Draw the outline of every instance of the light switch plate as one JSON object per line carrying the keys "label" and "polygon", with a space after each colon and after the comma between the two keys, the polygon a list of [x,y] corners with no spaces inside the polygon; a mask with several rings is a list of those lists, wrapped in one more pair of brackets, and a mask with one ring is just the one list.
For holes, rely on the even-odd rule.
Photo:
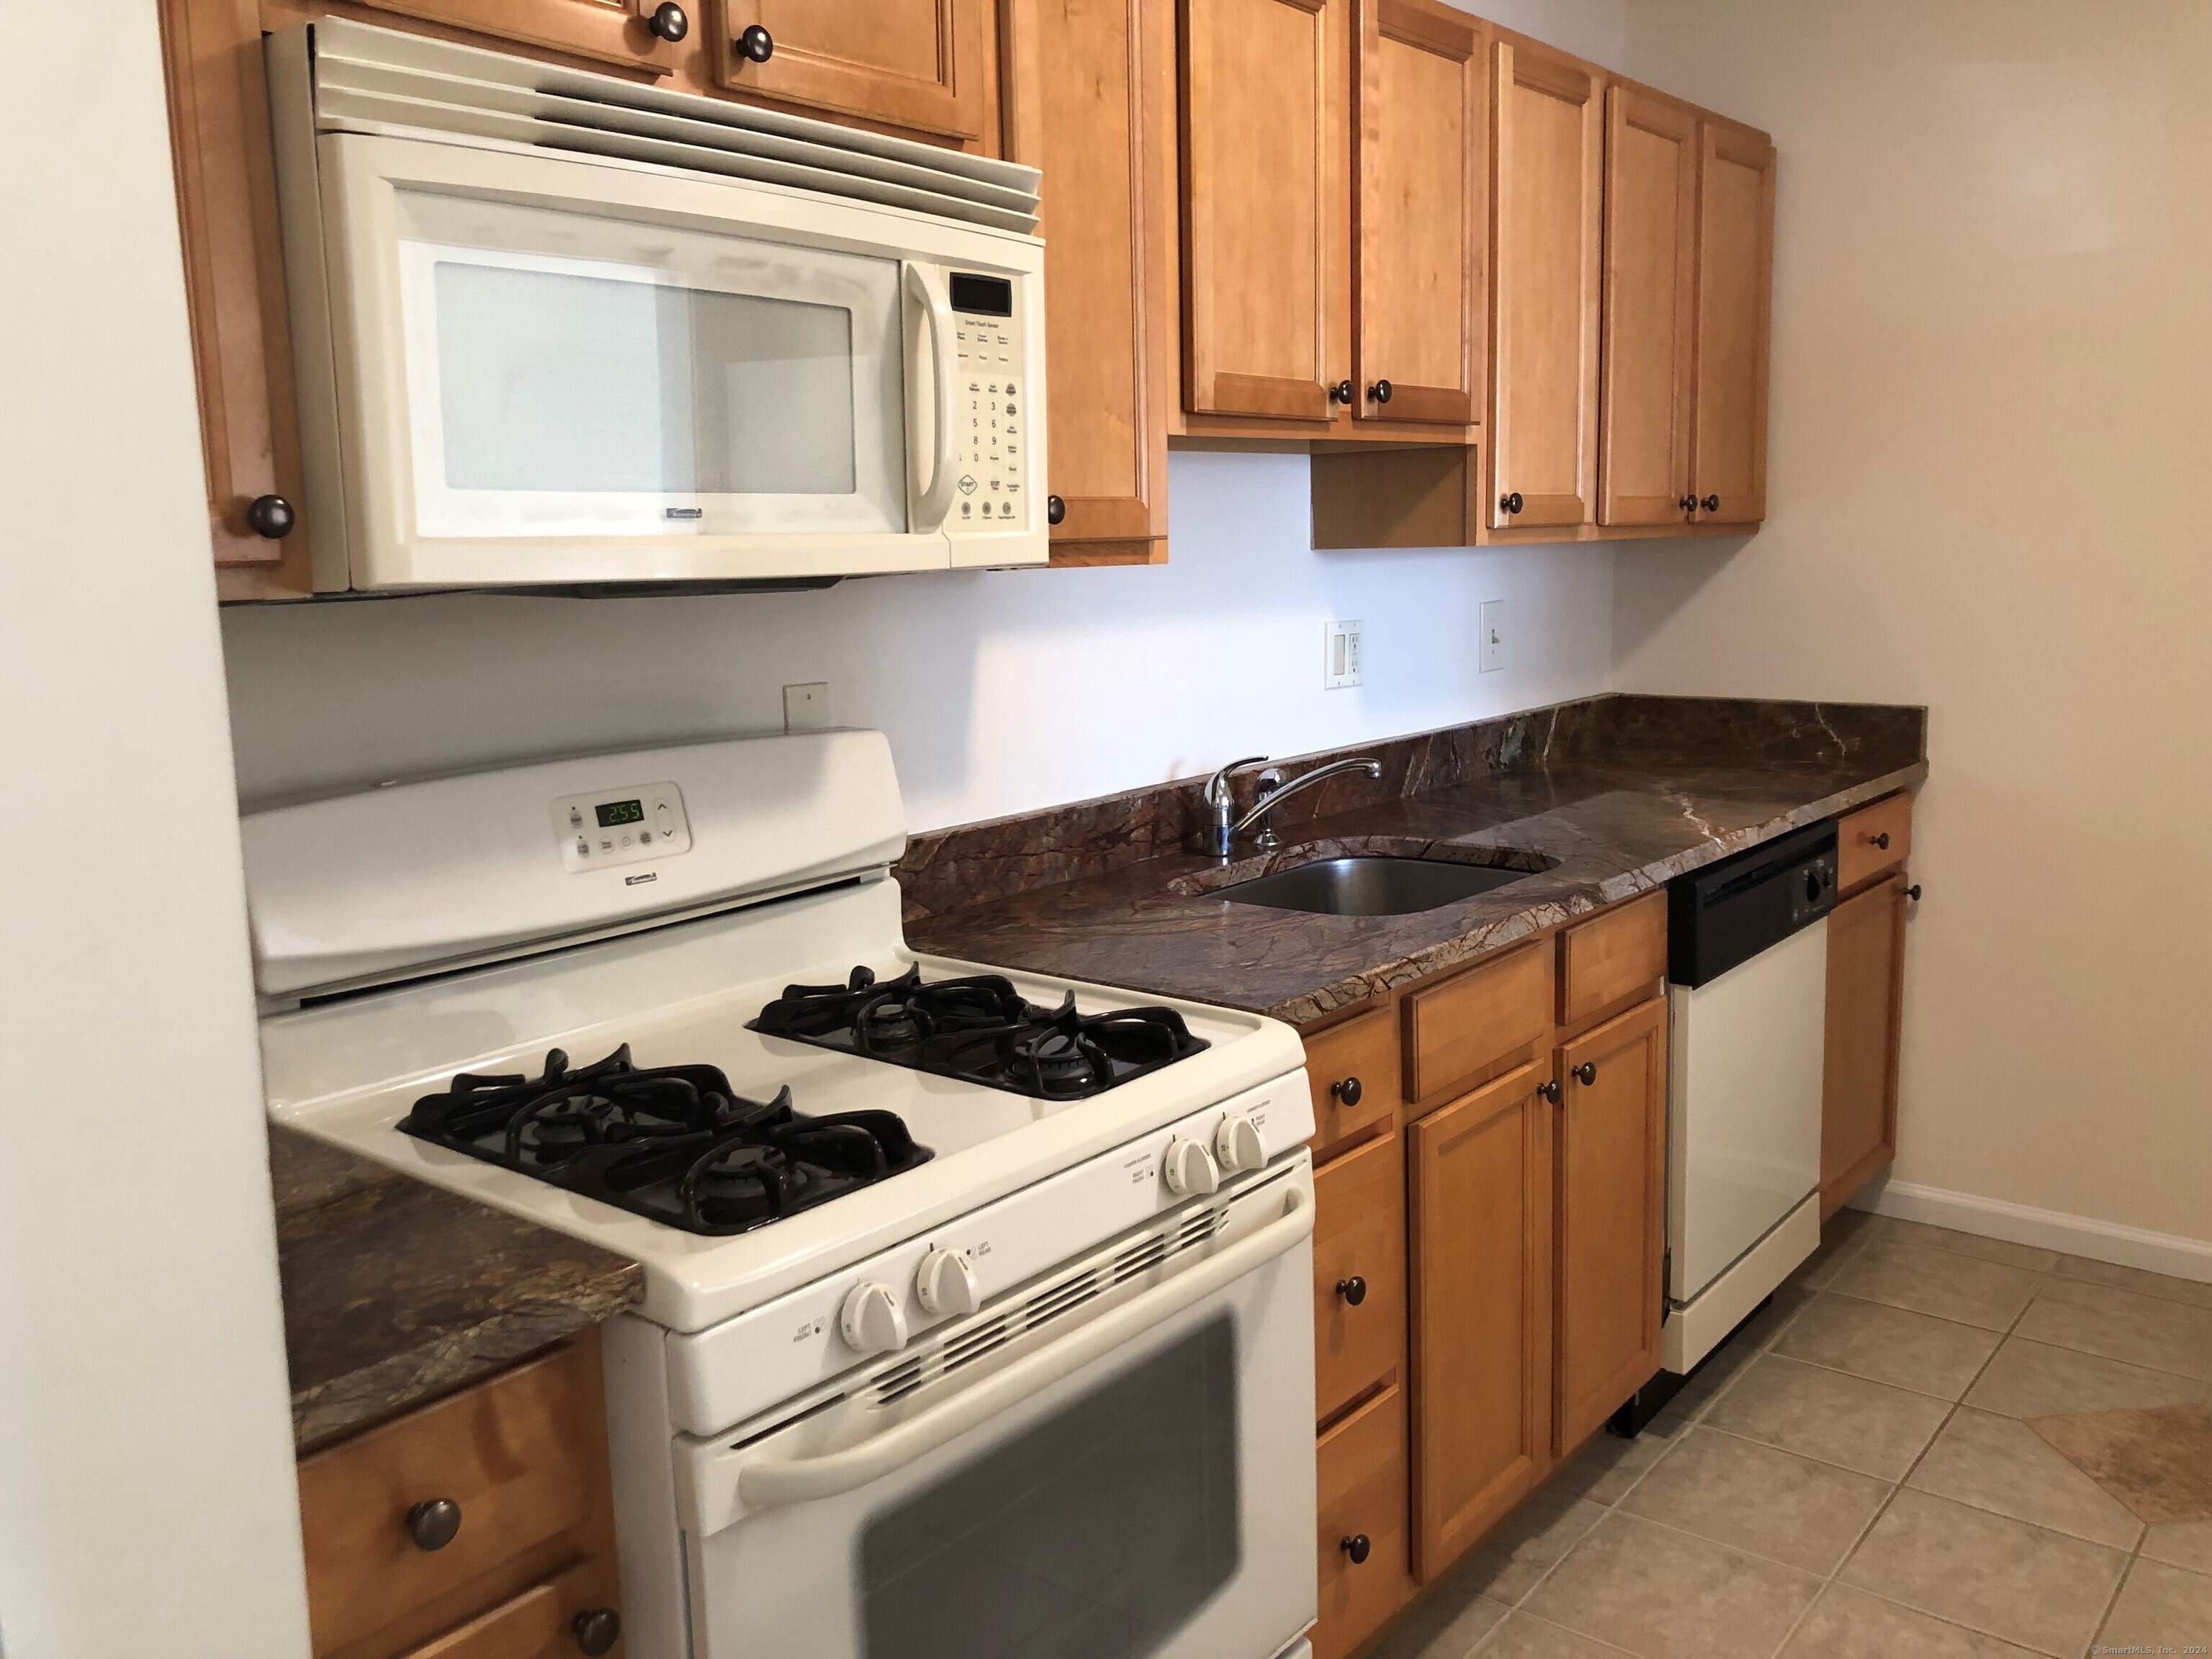
{"label": "light switch plate", "polygon": [[1330,690],[1362,685],[1363,623],[1356,620],[1328,622],[1325,630],[1324,690]]}
{"label": "light switch plate", "polygon": [[784,686],[784,728],[787,733],[825,729],[830,726],[829,685],[825,681]]}
{"label": "light switch plate", "polygon": [[1503,600],[1492,600],[1480,603],[1479,616],[1480,635],[1479,672],[1498,672],[1503,665]]}

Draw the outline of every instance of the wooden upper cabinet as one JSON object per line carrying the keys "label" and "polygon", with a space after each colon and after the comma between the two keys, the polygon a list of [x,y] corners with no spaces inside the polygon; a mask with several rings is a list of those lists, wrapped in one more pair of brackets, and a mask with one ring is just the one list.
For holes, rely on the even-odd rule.
{"label": "wooden upper cabinet", "polygon": [[1691,459],[1691,490],[1698,498],[1700,521],[1754,524],[1765,514],[1765,465],[1775,151],[1763,135],[1710,118],[1701,124],[1698,191],[1695,419]]}
{"label": "wooden upper cabinet", "polygon": [[1343,133],[1346,0],[1182,0],[1182,336],[1185,407],[1191,411],[1328,425],[1334,408],[1329,389],[1350,376],[1343,334],[1342,250],[1348,219],[1348,164]]}
{"label": "wooden upper cabinet", "polygon": [[1591,521],[1595,505],[1602,134],[1600,76],[1590,66],[1519,40],[1500,40],[1496,48],[1492,208],[1492,477],[1491,526],[1497,529],[1576,526]]}
{"label": "wooden upper cabinet", "polygon": [[[505,40],[545,48],[663,76],[675,69],[678,44],[663,41],[647,27],[646,18],[655,8],[633,0],[359,0],[371,10],[441,24]],[[687,20],[696,27],[705,0],[684,0]]]}
{"label": "wooden upper cabinet", "polygon": [[[714,45],[715,75],[721,87],[844,113],[918,133],[963,140],[981,138],[994,106],[988,85],[995,67],[986,49],[992,0],[716,0],[720,22]],[[759,62],[739,46],[749,29],[764,30],[773,50]]]}
{"label": "wooden upper cabinet", "polygon": [[1008,7],[1006,112],[1008,158],[1042,167],[1049,374],[1048,489],[1064,506],[1062,520],[1049,531],[1056,556],[1108,543],[1156,543],[1165,535],[1166,435],[1171,392],[1168,280],[1171,210],[1163,175],[1172,106],[1172,29],[1168,14],[1146,0],[1023,0]]}
{"label": "wooden upper cabinet", "polygon": [[1554,1449],[1562,1455],[1572,1449],[1659,1370],[1666,1191],[1666,1001],[1656,998],[1595,1029],[1560,1049],[1557,1177],[1557,1262],[1558,1378]]}
{"label": "wooden upper cabinet", "polygon": [[1360,419],[1468,424],[1474,422],[1482,350],[1482,218],[1486,210],[1487,68],[1480,21],[1426,0],[1359,0],[1355,91],[1354,416]]}
{"label": "wooden upper cabinet", "polygon": [[1681,523],[1690,514],[1690,459],[1698,123],[1693,111],[1640,88],[1616,83],[1607,89],[1599,513],[1601,526]]}

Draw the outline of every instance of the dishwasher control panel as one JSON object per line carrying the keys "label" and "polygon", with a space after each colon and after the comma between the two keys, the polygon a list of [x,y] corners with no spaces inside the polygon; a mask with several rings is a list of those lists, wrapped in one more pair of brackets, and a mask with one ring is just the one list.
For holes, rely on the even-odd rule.
{"label": "dishwasher control panel", "polygon": [[1669,884],[1668,980],[1678,986],[1701,987],[1826,915],[1834,907],[1838,881],[1838,833],[1832,820],[1784,836],[1681,877]]}

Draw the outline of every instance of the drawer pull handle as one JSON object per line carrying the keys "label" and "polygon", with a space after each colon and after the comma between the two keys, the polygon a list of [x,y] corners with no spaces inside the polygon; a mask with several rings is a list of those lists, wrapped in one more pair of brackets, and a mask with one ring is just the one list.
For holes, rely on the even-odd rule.
{"label": "drawer pull handle", "polygon": [[602,1607],[579,1612],[572,1622],[571,1627],[578,1649],[591,1659],[597,1659],[611,1651],[621,1633],[622,1621],[616,1609]]}
{"label": "drawer pull handle", "polygon": [[1905,896],[1907,899],[1917,902],[1922,897],[1922,886],[1916,883],[1905,889]]}
{"label": "drawer pull handle", "polygon": [[1368,1559],[1371,1551],[1371,1543],[1368,1535],[1363,1533],[1351,1535],[1340,1540],[1340,1547],[1354,1565],[1363,1565]]}
{"label": "drawer pull handle", "polygon": [[1561,1086],[1555,1079],[1537,1085],[1535,1093],[1551,1103],[1557,1104],[1561,1097]]}
{"label": "drawer pull handle", "polygon": [[1721,503],[1720,497],[1716,494],[1709,494],[1701,500],[1700,505],[1704,510],[1709,513],[1717,512],[1720,508]]}
{"label": "drawer pull handle", "polygon": [[689,18],[682,6],[671,0],[665,0],[650,15],[647,21],[647,30],[659,40],[672,44],[681,42],[689,33]]}
{"label": "drawer pull handle", "polygon": [[1866,838],[1878,849],[1887,851],[1891,844],[1891,837],[1888,832],[1885,831],[1869,836]]}
{"label": "drawer pull handle", "polygon": [[739,55],[755,64],[767,64],[774,54],[775,44],[770,32],[763,26],[755,23],[747,26],[738,36],[733,43]]}
{"label": "drawer pull handle", "polygon": [[1335,1291],[1348,1305],[1356,1307],[1363,1304],[1367,1294],[1367,1284],[1363,1277],[1356,1274],[1336,1283]]}
{"label": "drawer pull handle", "polygon": [[1360,1079],[1356,1074],[1332,1084],[1328,1093],[1346,1107],[1357,1107],[1362,1097],[1363,1086]]}
{"label": "drawer pull handle", "polygon": [[1500,497],[1500,508],[1509,514],[1516,514],[1523,510],[1524,503],[1523,498],[1519,491],[1507,493]]}
{"label": "drawer pull handle", "polygon": [[1573,1068],[1573,1074],[1577,1080],[1585,1086],[1593,1085],[1598,1073],[1594,1062],[1585,1061]]}
{"label": "drawer pull handle", "polygon": [[290,503],[280,495],[270,494],[254,498],[245,508],[244,518],[248,528],[257,535],[267,539],[280,539],[288,535],[296,523],[296,514]]}
{"label": "drawer pull handle", "polygon": [[461,1527],[462,1516],[460,1506],[453,1499],[441,1498],[416,1503],[406,1512],[405,1527],[412,1543],[427,1553],[442,1549],[453,1541]]}

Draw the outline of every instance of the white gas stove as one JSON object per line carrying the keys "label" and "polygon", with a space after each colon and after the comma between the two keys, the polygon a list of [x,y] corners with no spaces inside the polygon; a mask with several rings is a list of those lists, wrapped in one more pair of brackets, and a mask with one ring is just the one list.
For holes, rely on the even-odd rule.
{"label": "white gas stove", "polygon": [[632,751],[411,783],[249,816],[245,832],[270,1114],[300,1129],[640,1261],[646,1303],[608,1328],[605,1351],[629,1652],[643,1659],[1024,1654],[1269,1656],[1296,1649],[1314,1613],[1310,1102],[1296,1034],[1261,1017],[921,957],[905,951],[890,865],[904,845],[895,779],[881,735],[848,731]]}

